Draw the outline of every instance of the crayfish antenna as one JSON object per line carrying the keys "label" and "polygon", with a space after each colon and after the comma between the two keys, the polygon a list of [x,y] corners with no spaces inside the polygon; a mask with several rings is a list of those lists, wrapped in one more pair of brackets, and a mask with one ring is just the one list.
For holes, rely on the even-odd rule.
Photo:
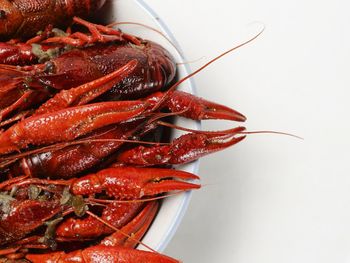
{"label": "crayfish antenna", "polygon": [[232,48],[226,51],[214,58],[196,70],[180,80],[171,86],[167,91],[161,100],[153,107],[152,111],[154,111],[160,107],[163,103],[163,102],[167,100],[172,92],[181,84],[201,71],[210,65],[224,56],[248,44],[256,39],[264,32],[265,28],[262,28],[256,35],[240,44],[235,46]]}
{"label": "crayfish antenna", "polygon": [[243,131],[238,133],[241,134],[274,134],[288,136],[296,138],[302,140],[304,140],[304,138],[294,134],[284,132],[274,131],[266,130],[263,130],[259,131]]}
{"label": "crayfish antenna", "polygon": [[23,176],[18,176],[5,181],[1,183],[0,184],[0,190],[4,189],[6,187],[12,186],[17,184],[17,183],[22,181],[28,178],[30,176],[25,175]]}
{"label": "crayfish antenna", "polygon": [[176,45],[162,32],[153,27],[137,22],[133,22],[122,21],[118,22],[114,22],[110,24],[109,24],[105,27],[109,27],[111,28],[115,26],[122,25],[135,25],[143,27],[152,31],[155,32],[163,37],[176,51],[180,54],[182,53]]}

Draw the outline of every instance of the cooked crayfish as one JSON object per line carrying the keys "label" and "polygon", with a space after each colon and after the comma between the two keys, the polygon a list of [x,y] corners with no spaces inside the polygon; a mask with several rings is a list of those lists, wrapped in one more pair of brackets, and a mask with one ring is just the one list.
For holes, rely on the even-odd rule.
{"label": "cooked crayfish", "polygon": [[[95,46],[80,40],[77,47],[86,47],[72,49],[51,59],[45,63],[22,67],[16,67],[8,65],[0,65],[0,121],[22,110],[32,108],[39,103],[41,103],[61,89],[69,89],[90,82],[91,87],[101,85],[92,81],[124,68],[133,60],[137,61],[126,74],[107,89],[102,100],[139,98],[165,87],[173,80],[176,70],[175,62],[169,52],[158,44],[131,36],[126,38],[127,34],[123,34],[119,31],[110,28],[88,23],[90,30],[95,33],[93,40],[97,42]],[[71,45],[67,39],[75,39],[75,34],[68,37],[57,37],[56,40],[61,42],[52,45]],[[85,25],[86,21],[75,18],[79,22]],[[89,35],[81,33],[77,36],[81,37]],[[103,35],[105,29],[110,35]],[[118,73],[114,73],[114,78],[118,77]],[[130,44],[129,38],[135,41]],[[47,44],[36,44],[37,46]],[[42,50],[48,48],[44,46]],[[45,39],[48,41],[53,39]]]}
{"label": "cooked crayfish", "polygon": [[[39,153],[32,154],[24,158],[15,166],[16,172],[24,173],[28,175],[37,177],[66,178],[76,175],[97,164],[104,158],[108,156],[120,148],[123,143],[123,139],[126,140],[136,136],[140,136],[157,127],[157,122],[150,123],[146,120],[137,120],[135,121],[121,124],[117,127],[107,127],[89,136],[90,142],[88,144],[70,145],[62,149],[46,151]],[[169,95],[169,98],[162,107],[178,115],[190,118],[195,120],[212,119],[223,119],[240,121],[244,121],[245,117],[238,112],[222,105],[204,100],[187,93],[179,91],[175,91]],[[238,130],[230,131],[225,135],[217,136],[201,134],[190,134],[183,136],[175,141],[172,146],[156,146],[158,152],[154,149],[154,154],[148,154],[148,158],[158,158],[157,164],[166,163],[166,159],[159,159],[160,149],[167,153],[170,158],[170,152],[174,152],[172,160],[182,158],[190,152],[195,152],[199,153],[199,149],[203,149],[202,154],[192,154],[192,160],[197,159],[204,155],[204,149],[207,148],[207,153],[230,146],[228,142],[219,144],[220,137],[222,141],[231,137],[233,143],[238,142],[239,139],[232,137],[243,129]],[[146,98],[143,102],[149,103],[149,109],[158,103],[159,99],[163,97],[164,93],[159,92]],[[182,153],[168,150],[178,148],[179,144],[186,145],[187,152],[183,151]],[[57,109],[64,108],[62,103],[58,104],[55,103],[53,109]],[[46,123],[43,130],[54,128],[50,124]],[[51,120],[54,114],[48,114],[42,115]],[[46,112],[51,112],[53,107],[45,106]],[[146,162],[145,158],[139,158],[138,165],[141,161]],[[67,98],[75,98],[71,93]],[[6,135],[4,132],[4,135],[0,135],[0,139]],[[120,139],[117,141],[110,141],[113,139]],[[125,163],[130,163],[130,160],[126,160]],[[63,128],[59,130],[63,133]],[[51,105],[50,102],[45,105]],[[128,152],[122,155],[128,155]],[[70,90],[63,92],[68,93]],[[21,125],[21,121],[17,126]],[[135,154],[135,159],[138,154]]]}
{"label": "cooked crayfish", "polygon": [[[106,169],[94,174],[87,175],[81,178],[66,181],[60,180],[48,180],[32,178],[15,178],[0,185],[1,190],[11,192],[11,196],[3,194],[1,198],[2,208],[0,226],[0,237],[1,245],[9,245],[20,248],[37,248],[44,249],[64,246],[67,241],[77,241],[88,240],[102,235],[113,234],[100,242],[102,246],[113,246],[113,250],[117,251],[119,246],[131,248],[138,244],[137,240],[142,237],[150,225],[157,211],[157,202],[151,202],[145,206],[141,203],[113,203],[105,208],[101,218],[102,223],[94,217],[89,216],[83,219],[76,219],[69,217],[65,221],[59,214],[68,215],[73,211],[80,217],[84,215],[90,205],[93,212],[93,205],[97,203],[96,199],[89,201],[89,195],[104,192],[115,200],[140,200],[144,197],[148,197],[169,191],[195,189],[201,187],[196,184],[176,180],[171,178],[186,180],[199,178],[195,175],[185,172],[167,169],[149,168],[120,167]],[[47,228],[44,236],[40,236],[40,228],[44,222],[50,220],[57,226],[57,230],[51,229],[54,233]],[[22,239],[28,234],[37,229],[37,235],[27,239]],[[29,255],[30,260],[36,257]],[[85,204],[83,196],[87,196]],[[69,193],[65,189],[70,189]],[[62,253],[58,253],[62,257]],[[47,257],[51,257],[50,253]]]}
{"label": "cooked crayfish", "polygon": [[53,1],[49,0],[0,0],[0,39],[21,38],[26,38],[35,35],[39,30],[44,30],[46,26],[50,24],[57,27],[68,26],[73,16],[88,17],[105,3],[105,0],[72,0],[68,1],[64,0]]}
{"label": "cooked crayfish", "polygon": [[[201,188],[196,182],[200,177],[187,172],[169,169],[170,165],[190,162],[203,156],[229,147],[245,139],[243,126],[224,131],[195,131],[161,121],[163,117],[180,116],[196,120],[217,119],[245,122],[245,116],[230,108],[175,89],[181,83],[220,57],[214,59],[192,74],[170,86],[175,76],[176,66],[170,54],[159,45],[105,26],[94,24],[75,17],[74,22],[86,27],[89,33],[67,31],[55,36],[53,26],[48,26],[45,31],[25,43],[11,42],[4,44],[3,50],[14,50],[0,58],[10,63],[23,64],[28,66],[0,65],[0,119],[5,130],[0,133],[0,166],[3,179],[0,183],[0,254],[9,259],[26,259],[33,262],[179,262],[162,254],[133,250],[153,221],[159,206],[159,200],[168,192],[179,192]],[[171,127],[189,132],[169,143],[161,143],[155,134],[160,128]],[[41,59],[31,48],[34,44],[45,55],[46,63],[37,64]]]}

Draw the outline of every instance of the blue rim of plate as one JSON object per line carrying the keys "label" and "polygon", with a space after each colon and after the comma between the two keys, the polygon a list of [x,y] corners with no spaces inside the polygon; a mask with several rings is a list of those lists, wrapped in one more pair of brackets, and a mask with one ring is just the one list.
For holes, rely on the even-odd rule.
{"label": "blue rim of plate", "polygon": [[[168,229],[164,234],[158,246],[153,249],[160,252],[164,251],[167,246],[175,234],[186,212],[192,195],[192,191],[190,191],[185,193],[181,203],[177,209],[176,214],[171,223]],[[183,53],[179,45],[174,36],[162,19],[158,15],[158,14],[145,3],[144,0],[135,0],[154,20],[168,37],[171,41],[176,47],[179,54],[182,60],[186,61],[183,55]],[[192,78],[188,80],[190,89],[192,94],[197,94],[195,84]],[[192,173],[198,173],[199,167],[199,159],[192,164],[193,168]],[[188,75],[191,71],[189,66],[186,64],[184,64],[185,73]],[[201,123],[198,121],[196,121],[196,128],[199,129],[201,128]]]}

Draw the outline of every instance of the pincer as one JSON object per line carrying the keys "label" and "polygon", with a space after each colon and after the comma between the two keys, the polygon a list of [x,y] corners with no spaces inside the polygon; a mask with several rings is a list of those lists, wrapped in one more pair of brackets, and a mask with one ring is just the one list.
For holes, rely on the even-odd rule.
{"label": "pincer", "polygon": [[[209,134],[202,133],[191,133],[185,134],[174,140],[170,145],[150,146],[152,147],[139,146],[121,153],[117,158],[116,165],[125,165],[148,166],[163,164],[181,164],[190,162],[198,159],[208,154],[222,150],[243,140],[245,136],[235,137],[236,133],[230,134],[208,133]],[[242,127],[238,127],[237,132],[244,130]]]}
{"label": "pincer", "polygon": [[189,180],[199,179],[199,177],[193,174],[187,172],[176,170],[156,168],[146,168],[124,167],[116,167],[114,168],[108,168],[100,171],[95,174],[90,174],[74,180],[71,185],[71,192],[75,195],[89,195],[104,192],[108,195],[121,200],[128,200],[139,199],[146,196],[152,196],[171,191],[196,189],[200,188],[200,185],[192,183],[176,180],[174,179]]}
{"label": "pincer", "polygon": [[181,116],[192,119],[197,120],[220,119],[243,122],[246,120],[246,117],[242,114],[235,110],[223,105],[203,99],[189,93],[181,91],[175,90],[168,94],[163,92],[156,92],[146,98],[146,101],[150,102],[150,107],[154,107],[160,101],[164,99],[164,102],[161,103],[160,108],[164,108],[172,112],[179,112],[179,116]]}

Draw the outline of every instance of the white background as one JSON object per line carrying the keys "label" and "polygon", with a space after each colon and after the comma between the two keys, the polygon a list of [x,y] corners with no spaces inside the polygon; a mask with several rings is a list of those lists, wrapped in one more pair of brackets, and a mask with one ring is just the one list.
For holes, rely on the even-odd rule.
{"label": "white background", "polygon": [[[325,1],[229,0],[206,1],[200,0],[146,0],[149,4],[169,26],[180,44],[188,60],[203,59],[190,65],[194,69],[222,51],[243,41],[259,30],[260,26],[251,22],[259,21],[265,24],[266,29],[262,36],[251,44],[222,59],[195,77],[199,95],[235,108],[248,116],[246,127],[250,130],[272,130],[289,132],[305,137],[303,141],[279,135],[250,135],[245,141],[230,149],[202,159],[200,167],[203,188],[195,192],[187,213],[177,233],[165,252],[187,263],[231,262],[240,263],[335,262],[339,263],[350,262],[350,177],[349,170],[350,124],[349,120],[350,78],[350,6],[346,0]],[[230,127],[236,123],[210,121],[203,124],[203,129],[218,129]]]}

